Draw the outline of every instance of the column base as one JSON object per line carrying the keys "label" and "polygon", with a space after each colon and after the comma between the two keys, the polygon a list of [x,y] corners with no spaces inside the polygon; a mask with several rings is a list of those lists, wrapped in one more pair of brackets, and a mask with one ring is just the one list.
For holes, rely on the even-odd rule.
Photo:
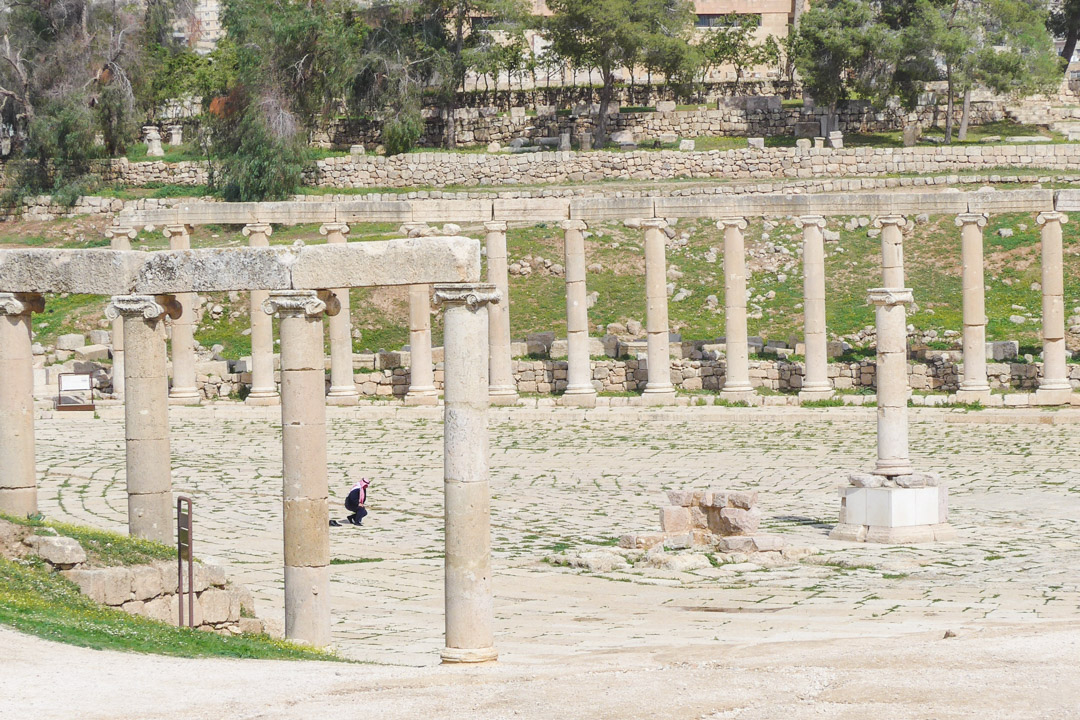
{"label": "column base", "polygon": [[1070,399],[1073,392],[1071,386],[1063,387],[1038,387],[1035,393],[1035,401],[1036,405],[1045,406],[1053,406],[1066,405],[1070,403]]}
{"label": "column base", "polygon": [[275,392],[272,393],[268,392],[251,392],[245,399],[245,404],[251,406],[275,406],[280,404],[280,395]]}
{"label": "column base", "polygon": [[651,389],[647,386],[643,392],[642,396],[643,404],[650,406],[675,405],[676,397],[676,390],[672,387]]}
{"label": "column base", "polygon": [[316,647],[324,647],[330,644],[331,637],[330,590],[330,566],[318,566],[310,567],[286,565],[284,569],[285,619],[285,633],[288,640]]}
{"label": "column base", "polygon": [[824,388],[804,388],[797,394],[800,402],[823,400],[831,399],[835,394],[835,390],[830,387]]}
{"label": "column base", "polygon": [[869,542],[885,544],[905,544],[952,541],[957,539],[956,531],[949,523],[943,524],[915,526],[895,528],[849,524],[837,524],[829,534],[830,539],[849,542]]}
{"label": "column base", "polygon": [[332,406],[354,406],[358,404],[359,400],[359,394],[355,390],[351,393],[334,393],[332,390],[326,397],[326,404]]}
{"label": "column base", "polygon": [[175,392],[171,391],[168,397],[168,405],[200,405],[202,401],[202,397],[198,390],[193,390],[183,389]]}
{"label": "column base", "polygon": [[516,390],[512,389],[508,389],[504,390],[491,388],[489,391],[489,404],[497,406],[510,406],[518,404],[520,398]]}
{"label": "column base", "polygon": [[583,390],[573,391],[569,389],[565,391],[561,398],[561,405],[570,406],[591,408],[596,406],[597,396],[596,390],[590,387],[588,390]]}
{"label": "column base", "polygon": [[443,664],[483,663],[496,661],[498,657],[498,653],[493,647],[474,649],[451,648],[447,647],[441,653],[441,659]]}
{"label": "column base", "polygon": [[959,403],[973,403],[978,402],[985,405],[990,401],[991,391],[989,387],[983,388],[966,388],[960,387],[956,393],[956,401]]}
{"label": "column base", "polygon": [[839,523],[830,533],[829,538],[853,542],[906,543],[941,541],[955,539],[955,532],[948,523],[948,488],[943,485],[923,485],[915,487],[875,485],[875,483],[896,482],[924,483],[937,481],[933,476],[913,475],[898,481],[880,479],[870,475],[854,475],[853,481],[861,484],[841,487],[839,491],[841,502]]}
{"label": "column base", "polygon": [[719,399],[731,403],[748,403],[752,405],[757,404],[757,393],[751,388],[736,388],[728,389],[724,388],[719,394]]}
{"label": "column base", "polygon": [[424,391],[422,392],[411,392],[406,394],[403,399],[404,406],[434,406],[438,405],[439,400],[437,392],[433,391]]}
{"label": "column base", "polygon": [[7,515],[20,518],[35,515],[38,511],[36,487],[23,487],[19,488],[0,488],[0,511]]}

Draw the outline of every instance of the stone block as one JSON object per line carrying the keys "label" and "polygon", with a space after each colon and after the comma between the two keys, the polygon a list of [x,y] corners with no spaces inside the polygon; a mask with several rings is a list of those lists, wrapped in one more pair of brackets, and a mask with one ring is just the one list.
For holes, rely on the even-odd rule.
{"label": "stone block", "polygon": [[213,563],[205,562],[201,564],[206,575],[206,579],[209,586],[222,588],[226,586],[227,582],[227,577],[224,567]]}
{"label": "stone block", "polygon": [[110,351],[108,347],[104,345],[87,345],[74,350],[74,359],[85,362],[101,362],[109,359],[110,355]]}
{"label": "stone block", "polygon": [[146,601],[163,594],[164,590],[161,572],[157,566],[149,565],[139,565],[130,568],[132,576],[132,593],[135,600]]}
{"label": "stone block", "polygon": [[760,521],[761,513],[757,508],[752,509],[732,508],[719,509],[721,535],[752,535],[757,532]]}
{"label": "stone block", "polygon": [[690,517],[690,525],[693,530],[704,530],[708,528],[707,513],[700,507],[689,507]]}
{"label": "stone block", "polygon": [[759,552],[781,552],[784,548],[785,544],[783,538],[775,535],[755,535],[750,537],[752,541],[754,551]]}
{"label": "stone block", "polygon": [[173,613],[173,599],[176,597],[172,595],[164,595],[150,600],[144,603],[143,614],[150,619],[161,622],[173,625],[177,625],[178,621],[178,615]]}
{"label": "stone block", "polygon": [[731,553],[737,552],[744,553],[749,553],[755,550],[754,538],[750,536],[732,536],[728,537],[722,537],[717,540],[717,548],[720,552]]}
{"label": "stone block", "polygon": [[656,111],[661,113],[668,112],[674,112],[677,106],[674,101],[660,101],[656,103]]}
{"label": "stone block", "polygon": [[751,509],[756,505],[758,495],[757,491],[735,491],[728,493],[727,499],[728,501],[728,506],[747,510]]}
{"label": "stone block", "polygon": [[75,565],[86,562],[86,553],[79,542],[73,538],[58,536],[39,536],[33,535],[26,539],[34,553],[51,565],[63,569],[69,569]]}
{"label": "stone block", "polygon": [[89,333],[89,342],[93,345],[111,345],[111,333],[107,330],[91,330]]}
{"label": "stone block", "polygon": [[682,507],[690,507],[696,504],[699,504],[702,496],[700,492],[681,490],[671,490],[666,493],[669,504],[673,506]]}
{"label": "stone block", "polygon": [[96,602],[101,603],[105,602],[104,581],[104,569],[74,569],[61,572],[65,578],[75,583],[79,588],[81,593]]}
{"label": "stone block", "polygon": [[128,614],[139,616],[145,616],[145,603],[140,600],[130,600],[121,605],[121,609]]}
{"label": "stone block", "polygon": [[227,591],[215,588],[211,588],[199,594],[197,601],[202,613],[203,622],[216,625],[230,621],[230,595]]}
{"label": "stone block", "polygon": [[691,521],[689,508],[678,506],[670,506],[662,508],[660,516],[661,528],[665,533],[685,533],[690,531],[691,527]]}
{"label": "stone block", "polygon": [[708,507],[722,508],[728,506],[728,496],[729,492],[725,490],[709,489],[703,495],[701,506]]}
{"label": "stone block", "polygon": [[74,350],[86,346],[86,338],[81,334],[66,334],[57,337],[56,348],[59,350]]}
{"label": "stone block", "polygon": [[264,633],[264,626],[262,620],[255,618],[241,617],[238,621],[238,628],[241,634],[248,635],[258,635]]}
{"label": "stone block", "polygon": [[132,598],[132,573],[127,567],[110,567],[102,570],[103,596],[103,603],[112,606],[118,606]]}

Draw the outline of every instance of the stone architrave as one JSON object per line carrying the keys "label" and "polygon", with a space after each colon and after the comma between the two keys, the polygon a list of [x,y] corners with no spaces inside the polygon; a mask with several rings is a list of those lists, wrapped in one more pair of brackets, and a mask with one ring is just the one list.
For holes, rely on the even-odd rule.
{"label": "stone architrave", "polygon": [[723,231],[724,238],[726,366],[725,381],[719,396],[730,402],[746,402],[755,399],[755,393],[749,379],[749,364],[746,295],[747,280],[743,231],[747,228],[747,221],[742,217],[721,218],[716,226]]}
{"label": "stone architrave", "polygon": [[405,405],[438,405],[438,392],[435,386],[432,352],[431,317],[431,297],[430,286],[426,284],[409,285],[410,363],[410,386],[404,398]]}
{"label": "stone architrave", "polygon": [[183,306],[172,296],[123,295],[112,297],[105,314],[111,319],[123,318],[125,346],[125,410],[126,476],[128,500],[128,523],[130,536],[171,544],[175,519],[173,507],[168,409],[168,384],[166,368],[166,351],[162,327],[166,314],[175,321],[183,311]]}
{"label": "stone architrave", "polygon": [[964,370],[963,379],[957,391],[957,400],[966,403],[979,402],[988,403],[991,393],[987,378],[985,339],[986,333],[985,294],[983,256],[983,228],[987,222],[986,214],[964,213],[957,216],[956,225],[961,228],[962,259],[963,331],[963,356]]}
{"label": "stone architrave", "polygon": [[[171,325],[172,375],[172,384],[168,397],[171,404],[191,405],[200,404],[201,396],[197,383],[194,337],[194,311],[197,300],[196,293],[175,293],[176,300],[180,303],[182,311],[179,317]],[[185,224],[165,226],[163,233],[169,240],[171,250],[190,250],[190,228]]]}
{"label": "stone architrave", "polygon": [[[118,317],[112,321],[111,339],[112,343],[112,379],[113,395],[120,400],[124,400],[125,386],[125,355],[122,317]],[[114,226],[106,230],[104,234],[110,239],[110,246],[111,250],[125,251],[131,249],[131,242],[137,235],[137,231],[132,227]]]}
{"label": "stone architrave", "polygon": [[[353,347],[350,311],[350,288],[336,288],[331,291],[336,298],[341,311],[328,320],[330,338],[331,358],[331,381],[326,401],[330,405],[357,405],[359,396],[355,383],[353,360]],[[347,243],[346,236],[350,230],[349,225],[342,223],[329,223],[321,226],[320,233],[327,237],[327,243],[331,245]]]}
{"label": "stone architrave", "polygon": [[647,382],[642,396],[645,403],[651,405],[674,404],[676,395],[671,379],[670,347],[668,313],[668,298],[666,288],[666,235],[667,221],[653,218],[642,221],[641,226],[644,230],[647,316],[646,321],[648,367]]}
{"label": "stone architrave", "polygon": [[[255,406],[268,406],[277,405],[280,401],[280,397],[275,379],[274,358],[273,327],[272,318],[263,311],[263,306],[270,294],[268,290],[252,290],[249,294],[249,308],[251,332],[251,389],[244,403]],[[247,225],[243,228],[243,234],[249,238],[249,247],[269,247],[269,238],[274,230],[269,223],[255,223]]]}
{"label": "stone architrave", "polygon": [[587,304],[585,247],[584,232],[588,225],[580,220],[565,220],[560,223],[564,233],[565,285],[567,316],[567,387],[563,396],[563,404],[594,408],[598,394],[592,383],[592,373],[589,352],[589,328]]}
{"label": "stone architrave", "polygon": [[288,639],[320,647],[330,643],[330,562],[326,411],[324,398],[325,374],[323,315],[340,312],[335,293],[328,291],[286,291],[272,293],[264,305],[265,313],[279,316],[282,386],[281,397],[284,525],[285,634]]}
{"label": "stone architrave", "polygon": [[495,661],[490,528],[489,444],[487,425],[488,392],[485,357],[488,333],[486,304],[501,301],[496,286],[489,284],[447,284],[434,286],[436,303],[444,306],[445,344],[444,435],[445,589],[446,646],[442,653],[443,663],[474,663]]}
{"label": "stone architrave", "polygon": [[828,376],[825,287],[825,270],[823,232],[827,221],[822,216],[804,216],[796,219],[796,226],[803,230],[804,308],[805,374],[799,396],[800,400],[818,400],[832,397],[834,392]]}
{"label": "stone architrave", "polygon": [[34,384],[31,324],[31,313],[44,311],[44,298],[39,294],[0,293],[0,469],[0,512],[17,517],[24,517],[37,513],[33,391]]}
{"label": "stone architrave", "polygon": [[1068,221],[1068,216],[1059,212],[1043,212],[1038,215],[1037,222],[1041,225],[1042,257],[1042,294],[1043,374],[1036,392],[1036,404],[1049,406],[1069,403],[1072,390],[1068,377],[1066,361],[1067,353],[1065,334],[1062,225]]}
{"label": "stone architrave", "polygon": [[515,405],[519,400],[512,364],[507,242],[506,237],[507,223],[502,221],[485,222],[488,282],[495,285],[504,301],[488,304],[489,322],[489,394],[491,405]]}

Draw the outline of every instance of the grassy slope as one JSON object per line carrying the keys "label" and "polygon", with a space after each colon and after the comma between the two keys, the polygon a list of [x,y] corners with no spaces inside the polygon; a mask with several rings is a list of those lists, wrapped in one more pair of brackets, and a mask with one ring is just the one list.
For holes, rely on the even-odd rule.
{"label": "grassy slope", "polygon": [[[988,339],[1015,339],[1028,346],[1038,346],[1041,295],[1032,285],[1040,281],[1039,233],[1032,214],[993,215],[985,231]],[[960,234],[951,217],[941,216],[917,227],[905,240],[907,281],[914,290],[918,308],[909,321],[921,330],[961,330]],[[588,275],[588,290],[599,292],[599,300],[589,313],[595,335],[608,323],[644,318],[642,233],[614,222],[592,228],[587,250],[589,263],[599,262],[605,269]],[[762,318],[749,320],[749,334],[784,340],[801,335],[802,267],[798,252],[802,234],[786,219],[770,232],[770,242],[787,248],[789,255],[775,253],[764,259],[751,257],[748,286],[754,290],[750,303],[760,305]],[[715,294],[723,307],[722,253],[713,264],[704,259],[709,248],[722,249],[722,236],[710,221],[682,220],[675,229],[690,233],[686,246],[669,248],[668,262],[684,274],[675,284],[693,291],[691,298],[670,305],[671,325],[687,339],[707,339],[723,335],[723,313],[710,311],[705,297]],[[865,303],[866,289],[878,283],[880,244],[863,230],[843,231],[843,218],[833,218],[829,227],[840,231],[841,241],[826,244],[828,327],[831,335],[847,335],[873,323],[873,312]],[[354,344],[357,351],[398,348],[407,342],[407,298],[404,289],[355,289],[351,296],[353,323],[364,336]],[[511,278],[513,337],[549,330],[565,335],[565,307],[563,279],[546,273]],[[224,315],[216,321],[206,314],[196,336],[203,345],[223,344],[225,357],[240,357],[249,353],[247,298],[241,293],[232,301],[224,294],[207,295],[207,305],[222,304]],[[49,297],[46,313],[34,317],[39,341],[49,343],[62,332],[100,327],[102,299],[90,296]],[[511,262],[536,255],[562,263],[562,233],[554,223],[509,230],[508,243]],[[75,241],[62,234],[62,220],[27,238],[14,225],[0,226],[0,247],[70,247],[93,240]],[[1064,225],[1066,311],[1069,316],[1080,303],[1080,224]],[[192,236],[193,247],[246,245],[238,227],[202,226]],[[325,242],[315,225],[276,228],[271,243],[288,244],[300,239],[309,244]],[[355,225],[350,240],[381,240],[397,235],[394,224]],[[748,251],[763,252],[762,219],[754,219],[746,232]],[[168,245],[160,233],[141,233],[135,246],[161,250]],[[1007,319],[1015,313],[1035,318],[1017,326]],[[435,342],[441,342],[440,314],[433,316]],[[998,228],[1012,228],[1013,237],[999,238]],[[465,228],[467,235],[482,236],[482,228]]]}

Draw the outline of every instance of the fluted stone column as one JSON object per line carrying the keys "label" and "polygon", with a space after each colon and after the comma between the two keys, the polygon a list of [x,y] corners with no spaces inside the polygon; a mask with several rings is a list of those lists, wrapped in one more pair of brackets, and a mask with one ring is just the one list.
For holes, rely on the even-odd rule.
{"label": "fluted stone column", "polygon": [[828,365],[825,294],[825,272],[823,231],[827,222],[820,216],[805,216],[796,219],[796,226],[803,230],[804,310],[805,374],[799,396],[800,400],[814,400],[831,398],[834,392],[828,377]]}
{"label": "fluted stone column", "polygon": [[1061,405],[1069,403],[1072,390],[1067,375],[1063,281],[1063,259],[1062,226],[1069,218],[1061,212],[1043,212],[1038,215],[1037,222],[1041,225],[1042,255],[1042,290],[1043,296],[1042,319],[1043,349],[1043,375],[1036,393],[1036,402],[1040,405]]}
{"label": "fluted stone column", "polygon": [[339,312],[336,296],[328,291],[272,292],[264,307],[266,314],[278,314],[280,321],[282,390],[281,395],[284,527],[285,633],[288,639],[316,646],[324,646],[330,643],[330,550],[328,526],[329,509],[327,467],[326,412],[324,397],[325,373],[323,315]]}
{"label": "fluted stone column", "polygon": [[987,378],[986,351],[986,326],[983,246],[983,228],[987,221],[986,214],[964,213],[957,216],[956,225],[961,228],[963,316],[963,353],[964,375],[957,392],[957,400],[966,403],[976,402],[987,403],[991,394]]}
{"label": "fluted stone column", "polygon": [[719,220],[716,225],[724,234],[725,316],[726,365],[725,381],[720,394],[721,398],[733,402],[752,401],[756,396],[749,379],[749,371],[746,287],[747,280],[743,231],[747,228],[747,221],[739,216]]}
{"label": "fluted stone column", "polygon": [[910,474],[913,470],[909,458],[908,435],[908,407],[909,387],[907,360],[906,306],[914,301],[911,290],[903,288],[877,288],[869,291],[869,301],[875,306],[877,337],[877,407],[878,427],[877,434],[878,456],[874,474],[889,476]]}
{"label": "fluted stone column", "polygon": [[488,391],[486,366],[488,327],[487,303],[500,301],[496,287],[490,284],[435,285],[435,302],[444,305],[445,343],[444,438],[445,580],[446,644],[441,660],[447,663],[475,663],[495,660],[490,538],[489,446],[487,424]]}
{"label": "fluted stone column", "polygon": [[34,385],[31,322],[32,313],[44,311],[44,301],[41,295],[27,294],[0,293],[0,511],[12,516],[23,517],[37,513],[37,495],[35,461],[33,390]]}
{"label": "fluted stone column", "polygon": [[[112,321],[111,339],[112,343],[112,384],[114,396],[120,400],[124,400],[125,384],[125,356],[123,330],[123,319],[119,317]],[[105,234],[110,240],[110,249],[120,251],[131,250],[131,242],[137,235],[137,231],[130,227],[114,226],[106,230]]]}
{"label": "fluted stone column", "polygon": [[488,304],[489,322],[489,398],[492,405],[515,405],[519,398],[513,370],[511,350],[510,301],[508,274],[508,259],[506,233],[508,223],[501,221],[485,222],[486,238],[487,276],[488,283],[495,285],[502,298],[502,302]]}
{"label": "fluted stone column", "polygon": [[648,369],[647,381],[642,397],[646,404],[653,405],[673,404],[676,396],[675,389],[671,381],[671,372],[668,309],[668,298],[666,288],[666,220],[652,218],[641,221],[644,231],[647,314],[646,321]]}
{"label": "fluted stone column", "polygon": [[426,284],[409,286],[410,348],[410,386],[404,398],[405,405],[438,405],[438,392],[435,386],[432,352],[431,319],[431,295],[430,286]]}
{"label": "fluted stone column", "polygon": [[[262,308],[269,296],[269,290],[251,290],[249,294],[249,308],[251,332],[251,389],[245,401],[247,405],[264,406],[278,405],[280,397],[275,379],[274,358],[273,327],[272,319]],[[243,229],[243,234],[249,238],[249,247],[268,247],[273,226],[264,222],[246,225]]]}
{"label": "fluted stone column", "polygon": [[129,535],[171,544],[173,538],[174,512],[173,507],[168,409],[167,355],[163,334],[164,316],[178,320],[184,308],[173,296],[124,295],[113,297],[105,313],[111,319],[123,318],[125,343],[125,409],[126,475]]}
{"label": "fluted stone column", "polygon": [[[326,402],[332,405],[356,405],[360,397],[355,384],[353,361],[353,347],[351,322],[349,288],[339,288],[331,291],[337,299],[341,311],[328,319],[331,353],[331,383]],[[343,223],[332,223],[322,225],[319,232],[327,237],[328,244],[344,244],[350,229],[348,225]]]}
{"label": "fluted stone column", "polygon": [[[567,317],[567,387],[563,396],[563,404],[588,407],[595,407],[597,394],[592,382],[592,374],[589,350],[589,327],[586,292],[586,269],[584,231],[588,226],[582,220],[564,220],[561,224],[564,234],[565,283]],[[650,352],[653,344],[651,325],[650,326],[649,342]],[[650,386],[653,378],[651,373],[652,357],[650,353]],[[661,240],[661,264],[663,261],[663,244]],[[666,325],[666,305],[664,324]],[[648,240],[646,254],[648,259]]]}
{"label": "fluted stone column", "polygon": [[[172,364],[172,385],[169,392],[169,404],[200,404],[201,394],[198,389],[195,365],[194,328],[195,304],[197,300],[195,293],[177,293],[175,297],[182,309],[180,317],[172,323],[171,334]],[[189,227],[185,225],[171,225],[164,228],[164,236],[169,239],[171,250],[190,250],[190,234]]]}

